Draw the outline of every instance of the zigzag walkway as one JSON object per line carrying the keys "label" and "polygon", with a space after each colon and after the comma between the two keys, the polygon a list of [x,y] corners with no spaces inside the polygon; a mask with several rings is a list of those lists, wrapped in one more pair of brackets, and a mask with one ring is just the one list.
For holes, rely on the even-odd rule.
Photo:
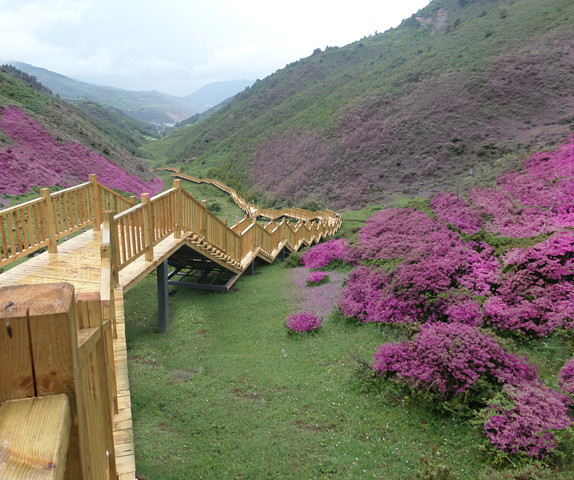
{"label": "zigzag walkway", "polygon": [[[36,255],[0,274],[0,287],[66,282],[73,284],[76,295],[97,295],[104,324],[114,328],[113,353],[111,346],[107,371],[111,378],[114,409],[111,421],[113,425],[113,447],[107,447],[109,479],[135,480],[135,464],[125,338],[123,299],[126,292],[149,273],[156,269],[166,291],[168,282],[168,261],[174,259],[172,272],[183,273],[182,285],[192,277],[190,270],[199,272],[190,282],[196,287],[211,288],[216,280],[223,278],[224,283],[214,286],[222,291],[227,290],[258,258],[270,263],[286,250],[295,252],[303,245],[311,245],[340,229],[340,217],[327,211],[308,215],[308,221],[300,219],[294,224],[284,219],[292,215],[283,214],[281,222],[272,221],[263,225],[245,218],[231,227],[207,211],[207,202],[198,202],[181,188],[180,180],[175,180],[173,188],[150,199],[147,194],[142,194],[141,203],[135,206],[135,198],[127,199],[101,185],[91,175],[90,182],[52,194],[43,188],[41,198],[0,211],[0,267],[6,266],[44,248],[48,250]],[[0,403],[15,397],[3,385],[0,378]],[[81,445],[90,450],[90,439],[83,439]],[[253,209],[250,214],[256,219],[261,210]],[[89,461],[94,455],[87,451],[82,453]],[[82,478],[99,478],[86,473]],[[87,335],[87,330],[77,330]]]}
{"label": "zigzag walkway", "polygon": [[167,167],[157,167],[152,171],[167,171],[172,172],[171,177],[188,181],[198,184],[208,184],[214,186],[230,196],[238,206],[249,218],[253,219],[266,218],[273,221],[283,218],[292,218],[296,220],[308,221],[315,220],[327,217],[336,217],[336,213],[330,210],[316,211],[308,211],[303,209],[293,208],[279,210],[273,209],[262,209],[252,203],[248,202],[239,195],[236,190],[228,186],[217,180],[205,178],[200,178],[182,173],[177,168]]}

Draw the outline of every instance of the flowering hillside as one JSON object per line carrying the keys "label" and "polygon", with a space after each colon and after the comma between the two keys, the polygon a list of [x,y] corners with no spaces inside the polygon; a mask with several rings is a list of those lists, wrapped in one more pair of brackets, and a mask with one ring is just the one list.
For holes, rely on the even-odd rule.
{"label": "flowering hillside", "polygon": [[352,267],[337,303],[343,315],[356,321],[386,324],[411,324],[411,338],[381,345],[375,354],[372,369],[381,378],[410,395],[452,408],[453,402],[472,410],[482,427],[485,438],[498,455],[540,459],[551,458],[559,445],[558,431],[568,430],[572,424],[572,360],[553,375],[552,383],[562,389],[562,393],[544,384],[534,360],[518,351],[537,339],[563,334],[574,328],[574,136],[555,150],[534,154],[525,161],[522,169],[507,172],[498,178],[495,187],[475,187],[465,196],[447,192],[438,193],[429,200],[427,213],[411,208],[393,208],[373,214],[359,232],[356,243],[350,246],[341,240],[330,241],[306,251],[301,258],[305,266],[314,269],[326,269],[333,260],[342,261]]}
{"label": "flowering hillside", "polygon": [[163,183],[158,177],[149,182],[144,182],[136,176],[128,174],[121,168],[100,155],[92,152],[79,142],[64,143],[55,139],[37,122],[17,107],[6,107],[0,111],[0,128],[9,138],[7,142],[0,145],[0,195],[17,195],[25,193],[35,186],[49,187],[55,185],[69,187],[88,180],[89,174],[95,173],[100,183],[110,188],[114,188],[134,194],[147,193],[155,194],[163,190]]}

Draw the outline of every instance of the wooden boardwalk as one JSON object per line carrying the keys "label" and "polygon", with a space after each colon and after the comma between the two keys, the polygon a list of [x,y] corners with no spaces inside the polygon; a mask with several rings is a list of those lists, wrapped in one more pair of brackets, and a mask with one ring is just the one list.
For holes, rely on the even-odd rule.
{"label": "wooden boardwalk", "polygon": [[[0,266],[20,260],[26,255],[32,257],[0,274],[0,287],[49,284],[67,282],[73,285],[75,294],[99,294],[102,316],[114,325],[113,351],[117,408],[112,419],[116,479],[121,480],[135,480],[136,472],[125,329],[124,294],[184,245],[206,259],[232,272],[238,279],[257,257],[271,263],[286,248],[294,252],[304,245],[310,245],[338,231],[341,219],[330,211],[319,212],[322,216],[307,220],[299,219],[297,223],[271,221],[265,226],[246,218],[231,227],[207,211],[206,201],[200,203],[182,191],[178,182],[172,189],[149,200],[144,193],[141,205],[134,205],[99,184],[92,177],[90,183],[55,194],[53,199],[45,191],[41,199],[0,211]],[[115,206],[119,214],[101,213]],[[49,250],[30,256],[44,245]],[[115,315],[108,312],[113,304]],[[293,215],[299,215],[299,211],[293,209]]]}
{"label": "wooden boardwalk", "polygon": [[[118,400],[118,412],[114,414],[113,423],[115,451],[118,480],[134,480],[136,471],[133,439],[131,405],[128,373],[125,328],[124,293],[157,267],[186,241],[186,234],[177,240],[171,235],[154,247],[154,259],[148,262],[142,256],[120,272],[120,284],[115,290],[115,304],[117,336],[114,340],[114,354]],[[0,286],[27,285],[63,282],[72,283],[76,293],[87,293],[99,290],[101,274],[100,259],[100,246],[102,242],[102,231],[95,232],[91,229],[60,244],[57,253],[44,252],[9,270],[0,275]]]}

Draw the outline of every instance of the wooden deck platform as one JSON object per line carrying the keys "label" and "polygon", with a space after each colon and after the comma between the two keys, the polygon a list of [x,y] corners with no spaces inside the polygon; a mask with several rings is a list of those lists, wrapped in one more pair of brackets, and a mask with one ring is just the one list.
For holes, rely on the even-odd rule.
{"label": "wooden deck platform", "polygon": [[[134,480],[136,471],[132,425],[131,405],[128,374],[125,330],[124,293],[152,271],[185,241],[185,235],[178,239],[171,235],[154,248],[154,261],[147,261],[142,256],[120,272],[120,285],[115,291],[115,299],[117,331],[117,337],[114,341],[114,352],[119,412],[114,415],[113,424],[115,450],[118,480]],[[5,272],[0,275],[0,286],[53,283],[63,281],[73,283],[76,293],[100,291],[100,245],[102,241],[102,234],[91,229],[60,244],[57,253],[45,252],[35,256]]]}

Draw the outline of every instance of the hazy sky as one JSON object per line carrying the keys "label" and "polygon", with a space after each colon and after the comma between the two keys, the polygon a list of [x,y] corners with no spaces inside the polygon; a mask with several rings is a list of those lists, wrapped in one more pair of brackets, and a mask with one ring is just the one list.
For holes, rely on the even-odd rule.
{"label": "hazy sky", "polygon": [[428,4],[430,0],[291,0],[285,1],[257,0],[0,0],[0,61],[16,60],[42,67],[75,79],[133,90],[155,90],[175,95],[186,95],[213,81],[240,79],[261,79],[287,64],[308,56],[318,47],[343,46],[375,32],[382,32],[398,24]]}

